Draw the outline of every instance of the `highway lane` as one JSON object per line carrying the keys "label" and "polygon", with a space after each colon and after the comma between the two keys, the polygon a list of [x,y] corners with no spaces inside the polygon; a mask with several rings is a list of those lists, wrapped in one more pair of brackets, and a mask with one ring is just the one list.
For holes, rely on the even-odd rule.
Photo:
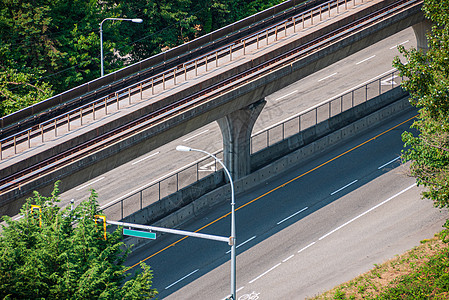
{"label": "highway lane", "polygon": [[[269,291],[283,292],[286,298],[302,299],[296,295],[312,295],[354,276],[418,243],[422,239],[430,236],[442,227],[445,215],[440,213],[430,203],[419,200],[419,193],[413,186],[415,180],[406,176],[406,168],[400,167],[398,157],[402,148],[400,134],[409,127],[411,120],[396,127],[414,114],[408,113],[352,140],[299,166],[295,166],[280,177],[261,185],[258,189],[236,198],[237,238],[237,287],[241,289],[238,295],[248,294],[254,291],[265,296],[259,299],[280,299]],[[147,263],[151,265],[155,273],[154,285],[160,292],[161,298],[174,299],[222,299],[229,291],[229,246],[223,243],[197,239],[165,235],[134,252],[129,261],[130,265],[148,257]],[[181,227],[186,230],[194,231],[212,222],[200,232],[229,236],[229,216],[214,222],[229,212],[230,206],[225,204]],[[284,269],[288,261],[296,263]],[[309,255],[304,261],[300,252]],[[286,276],[275,275],[279,270]],[[324,243],[328,248],[321,248]],[[277,283],[272,285],[270,280]],[[341,237],[344,232],[347,236]]]}
{"label": "highway lane", "polygon": [[[324,69],[319,71],[296,83],[289,86],[267,98],[267,104],[255,125],[253,132],[257,132],[310,107],[338,95],[375,77],[392,69],[391,62],[394,56],[398,54],[395,45],[402,44],[408,46],[417,45],[412,29],[409,28]],[[68,204],[70,200],[74,199],[76,203],[87,197],[90,188],[94,188],[99,194],[99,200],[102,205],[113,202],[126,196],[157,180],[167,174],[172,173],[199,158],[196,154],[188,153],[179,153],[174,150],[177,145],[182,144],[212,152],[222,149],[222,138],[217,123],[213,122],[177,140],[167,144],[132,161],[66,192],[61,195],[63,204]],[[204,169],[204,173],[210,172],[211,168],[207,165]]]}

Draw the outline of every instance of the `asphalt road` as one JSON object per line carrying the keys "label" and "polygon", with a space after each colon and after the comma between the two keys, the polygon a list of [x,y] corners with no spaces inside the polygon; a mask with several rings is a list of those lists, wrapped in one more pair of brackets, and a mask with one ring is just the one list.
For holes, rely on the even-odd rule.
{"label": "asphalt road", "polygon": [[[410,112],[357,137],[299,166],[294,166],[280,177],[260,185],[256,190],[236,197],[237,259],[237,279],[238,297],[255,293],[262,299],[300,299],[317,294],[368,270],[376,263],[380,263],[418,244],[420,240],[430,237],[441,228],[447,213],[442,213],[428,201],[420,200],[419,191],[414,185],[414,179],[407,176],[407,166],[401,166],[398,157],[403,146],[400,137],[401,133],[409,128],[414,112]],[[133,253],[129,260],[129,266],[143,259],[154,269],[154,286],[160,291],[160,299],[223,299],[230,292],[230,278],[229,247],[226,243],[168,235],[164,235]],[[230,205],[222,205],[184,225],[181,229],[193,231],[206,227],[199,232],[229,236],[230,218],[225,216],[230,210]]]}
{"label": "asphalt road", "polygon": [[[391,61],[398,53],[395,46],[402,44],[407,47],[416,45],[416,40],[411,28],[399,33],[313,74],[281,90],[266,98],[267,102],[253,129],[253,134],[317,104],[339,95],[392,69]],[[181,144],[195,148],[213,152],[222,148],[222,137],[216,121],[166,145],[85,183],[62,194],[62,204],[68,204],[72,198],[77,203],[86,198],[91,187],[98,192],[100,204],[104,206],[134,192],[166,175],[181,169],[188,164],[201,158],[195,153],[180,153],[175,150],[176,146]]]}

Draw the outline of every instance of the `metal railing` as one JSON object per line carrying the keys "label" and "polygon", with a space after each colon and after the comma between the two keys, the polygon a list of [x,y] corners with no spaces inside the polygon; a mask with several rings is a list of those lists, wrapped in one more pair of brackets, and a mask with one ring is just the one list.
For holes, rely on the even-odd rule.
{"label": "metal railing", "polygon": [[368,101],[392,89],[400,83],[394,80],[399,77],[401,83],[404,77],[400,77],[399,70],[395,70],[390,73],[378,76],[378,78],[363,84],[351,90],[299,113],[282,122],[273,125],[251,136],[251,148],[250,153],[253,154],[263,149],[288,138],[289,137],[328,119],[364,102]]}
{"label": "metal railing", "polygon": [[[56,138],[61,131],[65,133],[97,119],[99,114],[106,116],[112,110],[118,111],[125,105],[129,106],[134,102],[144,100],[144,91],[149,93],[148,98],[186,81],[191,77],[196,78],[200,72],[207,72],[213,67],[217,68],[223,64],[223,60],[232,61],[236,55],[246,55],[248,47],[254,47],[258,49],[262,46],[267,46],[281,38],[285,38],[288,34],[288,29],[292,29],[294,34],[298,28],[302,29],[309,25],[313,25],[327,16],[331,18],[331,9],[338,14],[343,8],[348,10],[348,4],[356,5],[356,0],[331,0],[308,10],[232,43],[226,45],[220,48],[146,79],[140,82],[103,97],[25,130],[0,140],[0,160],[9,157],[45,142],[46,138],[50,140]],[[358,0],[360,4],[369,0]],[[22,144],[22,148],[18,151],[18,144]]]}
{"label": "metal railing", "polygon": [[[251,151],[250,153],[253,154],[284,140],[302,131],[341,113],[360,104],[370,100],[390,90],[399,85],[403,78],[399,76],[399,71],[395,70],[382,75],[374,79],[338,96],[332,98],[270,127],[252,135],[250,143]],[[216,161],[209,157],[205,157],[181,169],[168,174],[161,179],[151,182],[141,189],[130,193],[103,206],[102,208],[107,214],[109,218],[119,220],[155,202],[159,201],[163,198],[199,181],[210,174],[221,170],[220,165],[217,165]],[[222,159],[223,151],[221,149],[213,154]]]}
{"label": "metal railing", "polygon": [[[129,215],[137,211],[142,209],[150,204],[158,201],[165,197],[199,181],[209,175],[222,169],[221,165],[209,156],[206,156],[180,169],[163,176],[162,178],[149,183],[140,189],[129,193],[101,207],[102,210],[107,214],[109,219],[120,220]],[[218,158],[223,160],[223,150],[212,153]]]}

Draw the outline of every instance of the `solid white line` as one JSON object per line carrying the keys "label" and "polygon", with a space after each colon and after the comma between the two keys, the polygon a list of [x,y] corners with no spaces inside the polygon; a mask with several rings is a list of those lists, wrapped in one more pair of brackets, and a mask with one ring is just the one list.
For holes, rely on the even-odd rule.
{"label": "solid white line", "polygon": [[[255,238],[257,237],[255,236],[252,237],[244,242],[236,246],[236,249],[250,241],[254,239]],[[229,250],[225,253],[227,254],[231,252],[231,250]]]}
{"label": "solid white line", "polygon": [[296,93],[298,91],[296,90],[292,92],[282,96],[276,99],[275,101],[278,101],[284,98]]}
{"label": "solid white line", "polygon": [[321,240],[340,229],[349,224],[368,213],[386,203],[390,201],[396,197],[407,191],[412,188],[416,186],[416,184],[414,184],[410,186],[401,191],[384,201],[378,204],[370,209],[359,215],[355,217],[349,221],[338,227],[330,232],[319,238],[319,240]]}
{"label": "solid white line", "polygon": [[374,56],[371,56],[361,61],[360,61],[357,63],[355,64],[357,65],[369,60],[375,57],[377,55],[372,55]]}
{"label": "solid white line", "polygon": [[300,253],[310,247],[316,243],[317,242],[313,242],[303,248],[296,253]]}
{"label": "solid white line", "polygon": [[167,289],[178,283],[186,278],[190,276],[200,270],[198,269],[194,271],[185,276],[173,283],[166,287],[165,289]]}
{"label": "solid white line", "polygon": [[280,265],[282,264],[280,263],[276,265],[260,275],[254,279],[249,282],[250,284],[254,282],[271,271]]}
{"label": "solid white line", "polygon": [[292,255],[288,257],[281,262],[284,263],[293,257],[295,256],[293,255]]}
{"label": "solid white line", "polygon": [[380,169],[381,169],[386,166],[390,164],[391,163],[392,163],[397,160],[400,159],[400,156],[386,163],[379,167],[377,168]]}
{"label": "solid white line", "polygon": [[277,225],[278,225],[289,219],[302,212],[308,209],[308,207],[306,207],[302,209],[301,210],[296,212],[288,217],[278,222]]}
{"label": "solid white line", "polygon": [[100,181],[106,177],[102,177],[94,181],[84,185],[76,189],[78,191],[90,185]]}
{"label": "solid white line", "polygon": [[333,195],[344,189],[357,182],[359,180],[355,180],[350,183],[335,191],[330,194],[331,195]]}
{"label": "solid white line", "polygon": [[339,73],[337,72],[334,73],[319,80],[317,81],[319,82],[329,78],[336,75],[337,74]]}
{"label": "solid white line", "polygon": [[391,50],[396,48],[400,45],[402,45],[409,42],[409,40],[407,40],[403,42],[394,46],[389,48]]}
{"label": "solid white line", "polygon": [[209,131],[209,129],[208,129],[206,130],[205,130],[188,138],[184,139],[183,142],[185,142],[196,137]]}
{"label": "solid white line", "polygon": [[241,291],[244,287],[243,285],[242,287],[236,290],[236,292],[237,292]]}
{"label": "solid white line", "polygon": [[156,155],[160,153],[159,151],[157,152],[156,152],[148,156],[137,161],[132,163],[132,165],[134,165],[143,161]]}

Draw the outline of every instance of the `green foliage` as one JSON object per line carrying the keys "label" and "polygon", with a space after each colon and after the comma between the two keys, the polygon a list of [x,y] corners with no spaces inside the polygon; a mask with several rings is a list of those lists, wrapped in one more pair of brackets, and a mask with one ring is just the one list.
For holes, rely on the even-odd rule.
{"label": "green foliage", "polygon": [[53,93],[48,83],[36,81],[42,72],[36,69],[33,71],[29,71],[25,73],[14,69],[7,68],[7,69],[0,70],[0,96],[2,100],[0,103],[0,116],[6,115],[51,97]]}
{"label": "green foliage", "polygon": [[[0,69],[9,75],[1,74],[3,84],[0,91],[0,102],[8,101],[0,111],[0,116],[37,102],[53,94],[57,94],[94,79],[100,77],[100,50],[99,23],[107,17],[132,18],[143,18],[143,23],[139,24],[128,22],[107,20],[103,24],[104,69],[106,74],[191,40],[281,2],[281,0],[250,0],[133,0],[117,2],[109,0],[97,1],[69,0],[43,0],[29,1],[3,0],[0,4]],[[20,89],[14,88],[11,83],[5,84],[14,72],[18,78],[24,78]]]}
{"label": "green foliage", "polygon": [[418,118],[411,127],[418,129],[419,135],[415,136],[410,132],[405,132],[402,137],[408,149],[404,151],[403,156],[404,160],[411,160],[411,174],[417,179],[417,183],[427,188],[423,196],[433,200],[436,207],[448,207],[449,201],[449,75],[449,0],[425,0],[423,9],[427,18],[431,19],[434,25],[429,36],[429,49],[426,54],[415,49],[407,50],[400,46],[400,52],[404,54],[408,64],[401,63],[397,57],[393,63],[400,71],[402,75],[408,78],[402,85],[411,94],[411,103],[420,109]]}
{"label": "green foliage", "polygon": [[[21,211],[22,218],[15,221],[8,217],[4,217],[6,224],[0,237],[0,298],[9,299],[142,299],[153,298],[157,293],[152,287],[152,272],[148,266],[142,264],[142,272],[125,282],[126,274],[123,264],[129,251],[123,249],[122,235],[119,229],[107,235],[107,240],[103,240],[103,228],[95,223],[94,216],[99,213],[96,193],[92,190],[90,197],[73,210],[58,208],[58,183],[56,183],[54,190],[50,197],[44,197],[36,192],[32,198],[28,199]],[[41,206],[41,214],[30,209],[33,203]]]}

